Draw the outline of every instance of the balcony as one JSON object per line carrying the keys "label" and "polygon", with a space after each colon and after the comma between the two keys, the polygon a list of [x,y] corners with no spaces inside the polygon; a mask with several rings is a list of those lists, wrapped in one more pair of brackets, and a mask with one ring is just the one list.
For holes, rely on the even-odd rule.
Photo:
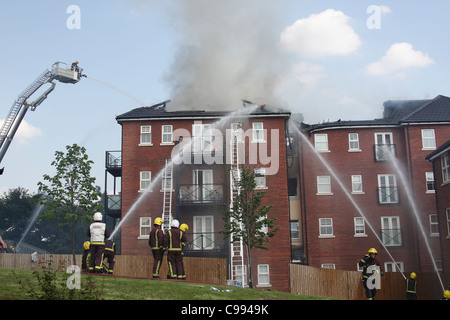
{"label": "balcony", "polygon": [[211,184],[195,185],[189,184],[191,185],[179,185],[177,192],[178,195],[177,200],[177,205],[203,205],[220,204],[225,202],[225,185],[221,184]]}
{"label": "balcony", "polygon": [[377,189],[378,199],[378,203],[381,204],[397,204],[400,202],[399,199],[399,191],[397,187],[393,186],[388,186],[390,187],[378,187]]}
{"label": "balcony", "polygon": [[396,157],[396,145],[392,144],[378,144],[374,145],[374,153],[375,161],[377,162],[381,162],[388,161],[390,156],[391,157]]}
{"label": "balcony", "polygon": [[186,256],[196,256],[219,257],[226,257],[228,254],[228,247],[229,240],[224,238],[223,234],[217,232],[213,232],[191,233],[187,232],[186,235],[186,246],[184,252]]}
{"label": "balcony", "polygon": [[121,151],[107,151],[106,154],[106,162],[105,166],[106,170],[110,173],[115,177],[121,176],[122,170],[122,155]]}

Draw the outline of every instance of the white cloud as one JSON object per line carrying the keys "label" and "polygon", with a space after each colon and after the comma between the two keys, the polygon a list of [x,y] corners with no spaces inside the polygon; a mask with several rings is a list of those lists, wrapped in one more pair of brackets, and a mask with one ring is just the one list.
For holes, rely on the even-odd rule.
{"label": "white cloud", "polygon": [[393,74],[393,75],[403,77],[405,71],[411,68],[418,68],[427,66],[434,63],[434,62],[428,55],[416,50],[414,50],[411,44],[405,42],[401,43],[396,43],[391,46],[383,57],[379,61],[369,64],[366,68],[366,72],[371,75],[378,76],[383,76]]}
{"label": "white cloud", "polygon": [[294,78],[299,82],[304,85],[311,87],[316,86],[320,80],[328,77],[325,73],[325,67],[318,65],[313,64],[306,62],[302,62],[293,66],[292,70]]}
{"label": "white cloud", "polygon": [[[17,142],[23,144],[27,144],[29,140],[33,139],[35,137],[40,136],[43,134],[42,130],[29,124],[27,121],[23,120],[20,125],[14,137],[14,141],[18,140],[17,141]],[[0,126],[3,125],[4,119],[0,119]]]}
{"label": "white cloud", "polygon": [[333,9],[328,9],[320,13],[311,15],[307,18],[299,19],[292,25],[287,27],[281,34],[281,44],[284,49],[289,52],[297,52],[300,56],[309,58],[316,57],[323,57],[337,55],[345,55],[355,52],[361,44],[360,38],[348,23],[350,17],[346,16],[342,11],[337,11]]}

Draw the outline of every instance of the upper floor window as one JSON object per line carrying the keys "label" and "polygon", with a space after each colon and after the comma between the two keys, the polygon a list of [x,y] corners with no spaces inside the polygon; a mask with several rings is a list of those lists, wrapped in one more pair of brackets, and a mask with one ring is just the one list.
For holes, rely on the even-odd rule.
{"label": "upper floor window", "polygon": [[265,168],[255,168],[254,171],[255,181],[256,185],[256,189],[263,189],[267,188],[266,183],[266,175]]}
{"label": "upper floor window", "polygon": [[140,144],[142,144],[151,145],[151,127],[150,125],[140,126]]}
{"label": "upper floor window", "polygon": [[253,138],[252,142],[265,142],[264,138],[264,134],[263,123],[261,122],[256,122],[252,124],[253,132]]}
{"label": "upper floor window", "polygon": [[152,226],[151,225],[151,217],[141,217],[140,220],[140,238],[148,238],[150,234]]}
{"label": "upper floor window", "polygon": [[171,125],[163,125],[162,128],[162,139],[161,143],[164,144],[173,144],[173,126]]}
{"label": "upper floor window", "polygon": [[349,151],[361,151],[359,145],[359,137],[358,133],[350,133],[348,134],[349,140]]}
{"label": "upper floor window", "polygon": [[333,224],[333,219],[331,218],[320,218],[319,221],[319,237],[334,237]]}
{"label": "upper floor window", "polygon": [[422,148],[425,149],[434,149],[436,148],[435,133],[434,129],[423,129],[421,130],[422,136]]}
{"label": "upper floor window", "polygon": [[450,170],[448,157],[448,153],[447,153],[441,157],[442,178],[444,184],[445,183],[450,182]]}
{"label": "upper floor window", "polygon": [[433,237],[439,236],[439,230],[438,215],[436,214],[431,214],[429,215],[430,231],[430,236],[435,236]]}
{"label": "upper floor window", "polygon": [[364,218],[360,217],[354,217],[354,236],[357,237],[366,236],[365,225]]}
{"label": "upper floor window", "polygon": [[330,176],[317,176],[317,193],[318,195],[323,194],[328,194],[328,195],[332,194],[331,191],[331,183]]}
{"label": "upper floor window", "polygon": [[314,135],[315,145],[315,149],[318,151],[327,152],[329,151],[328,142],[328,135],[326,134],[316,134]]}
{"label": "upper floor window", "polygon": [[434,174],[431,170],[431,172],[425,172],[426,178],[426,192],[429,193],[434,193],[435,191],[435,185]]}
{"label": "upper floor window", "polygon": [[378,176],[378,196],[380,204],[394,204],[399,202],[398,187],[397,189],[396,179],[395,175],[389,174],[382,174]]}
{"label": "upper floor window", "polygon": [[393,143],[393,136],[391,132],[382,132],[380,133],[375,133],[375,142],[374,149],[375,157],[375,161],[387,161],[391,156],[395,156],[395,151],[396,153],[395,147]]}
{"label": "upper floor window", "polygon": [[360,175],[353,175],[351,176],[352,184],[352,193],[363,193],[362,182],[362,176]]}
{"label": "upper floor window", "polygon": [[145,190],[150,186],[151,180],[151,171],[141,171],[140,174],[140,191],[144,191]]}

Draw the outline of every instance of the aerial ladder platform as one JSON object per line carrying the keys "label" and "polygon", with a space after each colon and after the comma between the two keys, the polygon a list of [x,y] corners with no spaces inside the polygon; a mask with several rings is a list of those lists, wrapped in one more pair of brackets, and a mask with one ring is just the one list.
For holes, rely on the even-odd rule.
{"label": "aerial ladder platform", "polygon": [[[78,66],[78,62],[76,60],[70,67],[66,64],[62,62],[55,62],[52,66],[51,70],[46,70],[21,93],[14,102],[0,129],[0,162],[1,162],[19,127],[25,115],[30,108],[33,111],[41,104],[54,89],[56,85],[55,79],[56,80],[63,83],[69,83],[74,84],[79,82],[83,76],[83,69]],[[41,94],[38,98],[33,101],[29,101],[29,100],[33,94],[46,84],[50,84],[50,87]],[[0,174],[3,173],[4,168],[0,169]],[[68,66],[64,68],[62,65]]]}

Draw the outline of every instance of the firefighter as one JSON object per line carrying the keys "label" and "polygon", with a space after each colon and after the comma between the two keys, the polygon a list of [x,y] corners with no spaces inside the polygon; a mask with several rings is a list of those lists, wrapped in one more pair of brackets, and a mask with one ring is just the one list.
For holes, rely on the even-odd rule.
{"label": "firefighter", "polygon": [[183,268],[182,243],[186,242],[185,234],[179,228],[179,220],[174,219],[171,224],[171,229],[167,231],[164,237],[164,248],[168,251],[167,258],[169,270],[168,271],[168,279],[185,279]]}
{"label": "firefighter", "polygon": [[105,257],[108,264],[108,267],[103,261],[103,272],[107,274],[113,274],[115,263],[115,244],[111,239],[110,241],[109,239],[105,241],[105,246],[104,257]]}
{"label": "firefighter", "polygon": [[445,290],[443,296],[444,297],[440,300],[450,300],[450,290]]}
{"label": "firefighter", "polygon": [[415,272],[413,272],[409,275],[411,276],[407,279],[406,280],[406,294],[407,300],[417,300],[417,294],[416,289],[417,283],[416,278],[417,276]]}
{"label": "firefighter", "polygon": [[82,262],[82,271],[88,271],[89,266],[90,252],[90,243],[89,241],[85,241],[83,244],[84,252],[83,251]]}
{"label": "firefighter", "polygon": [[[181,271],[178,276],[179,279],[186,280],[186,276],[185,272],[183,259],[184,257],[184,249],[186,245],[186,241],[185,241],[183,242],[182,243],[182,248],[181,255],[182,253],[181,267]],[[188,225],[184,223],[180,225],[180,229],[184,236],[189,229]]]}
{"label": "firefighter", "polygon": [[154,260],[153,269],[153,278],[159,278],[159,273],[161,265],[163,260],[164,254],[164,233],[161,228],[163,221],[159,216],[154,222],[154,228],[151,230],[148,243],[152,251],[153,256]]}
{"label": "firefighter", "polygon": [[374,283],[370,282],[373,275],[378,276],[377,274],[379,271],[382,276],[383,272],[380,264],[376,259],[377,254],[377,250],[374,248],[370,248],[365,256],[359,262],[359,266],[363,268],[362,275],[362,281],[365,291],[367,300],[374,300],[377,292],[377,288],[375,287]]}
{"label": "firefighter", "polygon": [[89,227],[87,232],[87,236],[90,237],[90,249],[89,272],[92,273],[102,273],[102,266],[103,258],[105,247],[105,238],[109,238],[110,233],[105,223],[102,222],[102,215],[100,212],[96,212],[93,216],[94,221]]}

